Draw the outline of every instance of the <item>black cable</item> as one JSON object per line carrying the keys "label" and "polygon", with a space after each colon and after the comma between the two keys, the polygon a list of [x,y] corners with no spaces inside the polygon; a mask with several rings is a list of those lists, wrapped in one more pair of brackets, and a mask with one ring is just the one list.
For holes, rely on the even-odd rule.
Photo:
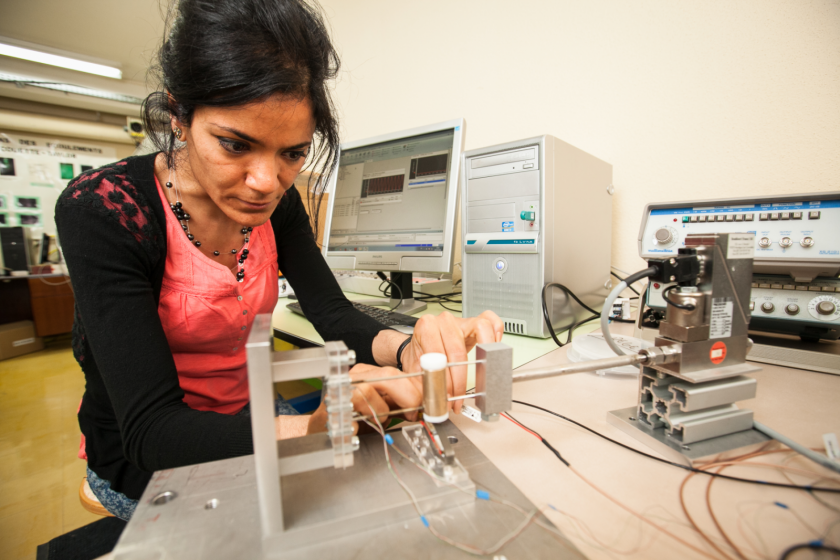
{"label": "black cable", "polygon": [[[628,285],[628,288],[638,296],[642,295],[640,293],[630,285]],[[621,281],[625,281],[624,279],[614,272],[611,271],[610,273],[619,280]]]}
{"label": "black cable", "polygon": [[[404,300],[402,292],[399,286],[394,283],[387,278],[382,271],[377,271],[376,274],[382,281],[379,287],[379,291],[383,293],[387,297],[393,300],[393,288],[397,289],[400,295],[400,300],[398,304],[390,308],[389,310],[392,311],[397,308],[402,304]],[[392,290],[390,294],[386,292],[386,290],[382,289],[382,284],[384,284],[386,283],[390,286]]]}
{"label": "black cable", "polygon": [[506,416],[521,427],[524,428],[538,437],[544,445],[554,453],[558,459],[562,462],[568,467],[570,465],[562,456],[557,449],[552,446],[549,442],[533,429],[527,427],[523,424],[517,420],[507,411]]}
{"label": "black cable", "polygon": [[[462,313],[463,309],[455,309],[447,307],[442,301],[437,303],[445,309],[456,313]],[[459,303],[461,302],[456,302]]]}
{"label": "black cable", "polygon": [[[547,328],[552,338],[558,347],[562,347],[570,342],[572,331],[580,325],[601,316],[599,313],[582,302],[576,295],[563,285],[558,283],[551,282],[545,284],[541,292],[543,317]],[[575,324],[570,327],[566,343],[561,343],[556,334],[553,328],[549,315],[547,304],[546,291],[551,287],[557,287],[564,291],[568,297],[572,298],[576,302],[582,307],[594,315]]]}
{"label": "black cable", "polygon": [[675,284],[665,289],[662,293],[662,297],[666,303],[674,307],[679,309],[683,309],[688,311],[692,311],[696,309],[695,305],[691,304],[681,304],[674,301],[668,298],[668,293],[673,289],[679,287],[679,286]]}
{"label": "black cable", "polygon": [[825,545],[820,541],[813,541],[813,542],[795,545],[790,547],[784,551],[780,557],[780,560],[788,560],[791,554],[797,551],[806,549],[818,551],[825,551],[830,552],[840,557],[840,549],[830,546]]}
{"label": "black cable", "polygon": [[767,486],[810,491],[816,491],[834,493],[840,493],[840,489],[796,485],[790,484],[769,482],[758,480],[746,479],[708,471],[692,467],[679,463],[667,460],[644,452],[617,441],[579,422],[537,405],[517,400],[511,402],[543,411],[575,425],[599,437],[628,450],[656,461],[683,469],[688,471],[729,480]]}

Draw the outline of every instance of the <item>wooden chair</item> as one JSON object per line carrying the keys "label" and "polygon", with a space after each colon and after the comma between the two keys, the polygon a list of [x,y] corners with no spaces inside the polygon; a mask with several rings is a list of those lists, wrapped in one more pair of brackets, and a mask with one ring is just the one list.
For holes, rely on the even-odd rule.
{"label": "wooden chair", "polygon": [[81,483],[79,490],[80,501],[83,508],[92,513],[97,515],[109,517],[114,517],[100,502],[93,493],[89,485],[86,477],[84,477]]}

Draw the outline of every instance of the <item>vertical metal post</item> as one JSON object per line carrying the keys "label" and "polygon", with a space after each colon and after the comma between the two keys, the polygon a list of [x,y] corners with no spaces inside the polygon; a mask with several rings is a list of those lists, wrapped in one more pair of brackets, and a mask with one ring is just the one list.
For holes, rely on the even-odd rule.
{"label": "vertical metal post", "polygon": [[276,441],[274,425],[274,395],[272,375],[272,353],[271,314],[261,314],[256,317],[246,345],[253,442],[262,536],[264,540],[271,535],[281,533],[284,527]]}

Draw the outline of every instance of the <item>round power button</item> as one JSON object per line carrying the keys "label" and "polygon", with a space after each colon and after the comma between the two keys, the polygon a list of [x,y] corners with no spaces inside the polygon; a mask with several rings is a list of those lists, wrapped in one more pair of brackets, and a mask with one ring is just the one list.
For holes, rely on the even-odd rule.
{"label": "round power button", "polygon": [[507,267],[507,263],[505,259],[501,258],[497,258],[499,259],[495,260],[493,265],[496,272],[500,274],[505,272]]}

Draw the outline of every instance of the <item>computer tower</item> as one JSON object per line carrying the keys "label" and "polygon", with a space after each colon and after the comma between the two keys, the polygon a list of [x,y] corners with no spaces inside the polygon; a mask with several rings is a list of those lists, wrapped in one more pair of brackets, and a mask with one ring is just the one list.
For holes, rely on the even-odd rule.
{"label": "computer tower", "polygon": [[[600,311],[611,285],[610,278],[612,219],[612,165],[554,137],[546,135],[464,152],[462,164],[462,224],[463,316],[475,316],[486,310],[494,311],[505,323],[505,332],[543,338],[551,336],[543,318],[541,294],[543,287],[550,282],[562,284],[593,309]],[[561,331],[592,315],[556,287],[547,290],[547,306],[555,331]]]}
{"label": "computer tower", "polygon": [[30,261],[29,260],[29,243],[24,227],[0,227],[0,249],[2,250],[3,272],[5,275],[28,274]]}

